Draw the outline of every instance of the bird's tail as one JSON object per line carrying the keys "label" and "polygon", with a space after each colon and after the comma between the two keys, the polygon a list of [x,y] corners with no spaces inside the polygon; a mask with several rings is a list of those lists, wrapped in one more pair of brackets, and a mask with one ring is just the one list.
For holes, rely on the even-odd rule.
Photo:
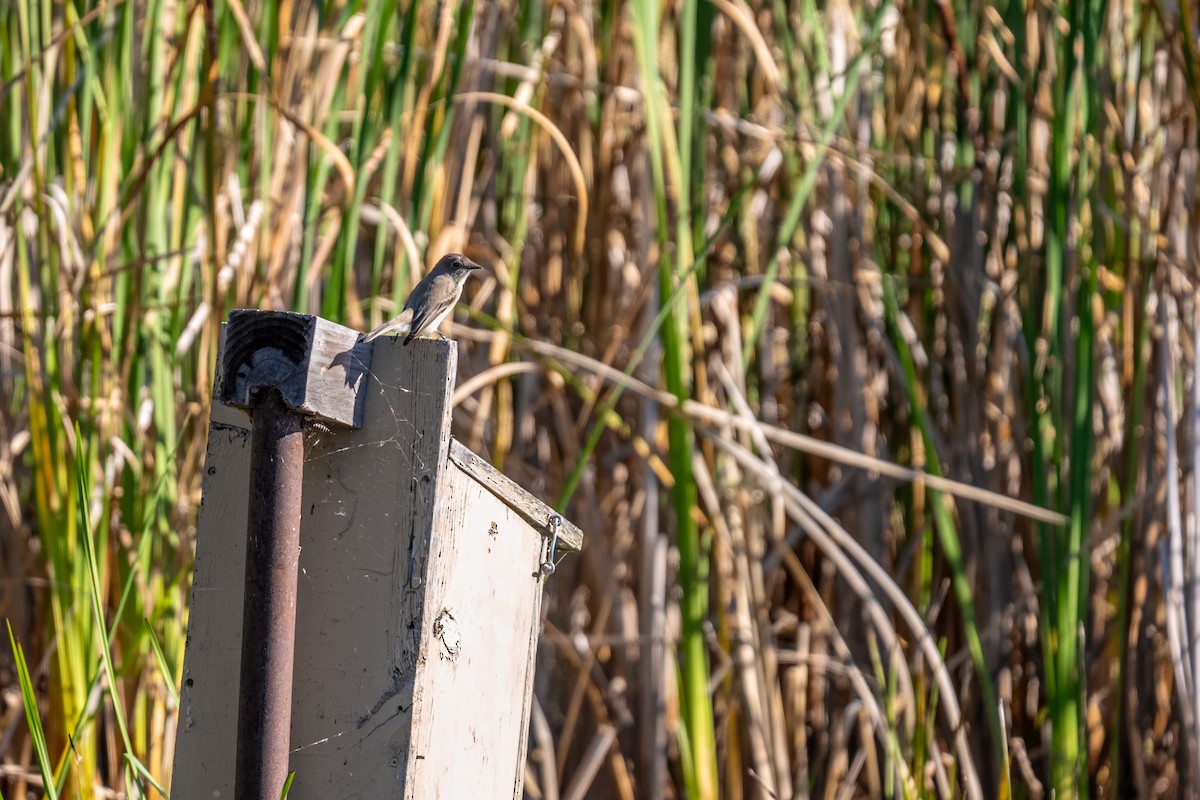
{"label": "bird's tail", "polygon": [[385,322],[377,327],[363,337],[362,342],[367,343],[381,336],[392,332],[396,332],[400,334],[405,334],[409,333],[411,326],[411,321],[406,317],[409,315],[402,315]]}

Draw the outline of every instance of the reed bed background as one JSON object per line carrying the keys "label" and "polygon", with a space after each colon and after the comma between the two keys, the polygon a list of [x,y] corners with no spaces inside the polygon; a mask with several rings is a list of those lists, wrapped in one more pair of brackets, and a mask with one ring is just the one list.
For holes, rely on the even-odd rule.
{"label": "reed bed background", "polygon": [[0,647],[0,795],[139,798],[168,792],[217,327],[233,307],[303,309],[364,329],[393,314],[421,272],[445,251],[464,251],[489,270],[469,291],[453,331],[462,343],[455,434],[586,529],[587,546],[549,581],[525,792],[532,798],[1180,797],[1200,794],[1200,409],[1196,181],[1200,70],[1191,2],[909,0],[432,2],[426,0],[0,0],[0,605],[12,648]]}

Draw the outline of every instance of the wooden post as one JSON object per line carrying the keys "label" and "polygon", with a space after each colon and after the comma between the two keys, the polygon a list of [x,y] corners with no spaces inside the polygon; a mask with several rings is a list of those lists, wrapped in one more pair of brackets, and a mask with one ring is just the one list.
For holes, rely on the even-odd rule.
{"label": "wooden post", "polygon": [[[291,768],[297,771],[290,798],[386,798],[521,797],[543,576],[554,513],[450,437],[450,401],[456,372],[457,344],[422,338],[405,347],[388,337],[375,342],[361,392],[365,396],[361,428],[310,435],[305,458],[291,724]],[[251,420],[239,410],[214,402],[197,548],[172,792],[174,800],[232,798],[235,761]],[[583,534],[564,520],[557,545],[559,552],[579,549]]]}

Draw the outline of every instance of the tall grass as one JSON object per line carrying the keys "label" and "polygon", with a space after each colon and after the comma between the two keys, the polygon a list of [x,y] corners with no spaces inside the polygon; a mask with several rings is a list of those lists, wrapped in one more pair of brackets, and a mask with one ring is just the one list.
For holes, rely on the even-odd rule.
{"label": "tall grass", "polygon": [[0,792],[5,797],[151,795],[169,790],[194,532],[219,322],[235,307],[294,308],[365,328],[394,313],[423,271],[445,251],[465,251],[490,270],[457,319],[463,381],[479,377],[455,409],[455,434],[585,528],[588,546],[549,582],[526,791],[532,797],[1175,797],[1197,792],[1200,655],[1192,642],[1197,604],[1196,196],[1200,94],[1192,7],[1066,0],[1062,4],[700,0],[536,3],[265,0],[0,0],[0,607],[11,643],[0,658]]}

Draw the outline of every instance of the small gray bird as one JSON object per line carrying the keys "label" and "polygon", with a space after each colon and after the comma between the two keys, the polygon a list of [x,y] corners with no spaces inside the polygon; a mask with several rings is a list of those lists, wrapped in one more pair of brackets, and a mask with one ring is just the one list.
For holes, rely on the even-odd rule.
{"label": "small gray bird", "polygon": [[400,315],[382,324],[363,337],[362,342],[369,342],[382,335],[395,331],[401,334],[407,334],[403,342],[406,347],[414,337],[435,333],[445,317],[452,312],[461,295],[463,285],[468,276],[481,267],[461,254],[447,254],[440,259],[435,266],[412,290]]}

